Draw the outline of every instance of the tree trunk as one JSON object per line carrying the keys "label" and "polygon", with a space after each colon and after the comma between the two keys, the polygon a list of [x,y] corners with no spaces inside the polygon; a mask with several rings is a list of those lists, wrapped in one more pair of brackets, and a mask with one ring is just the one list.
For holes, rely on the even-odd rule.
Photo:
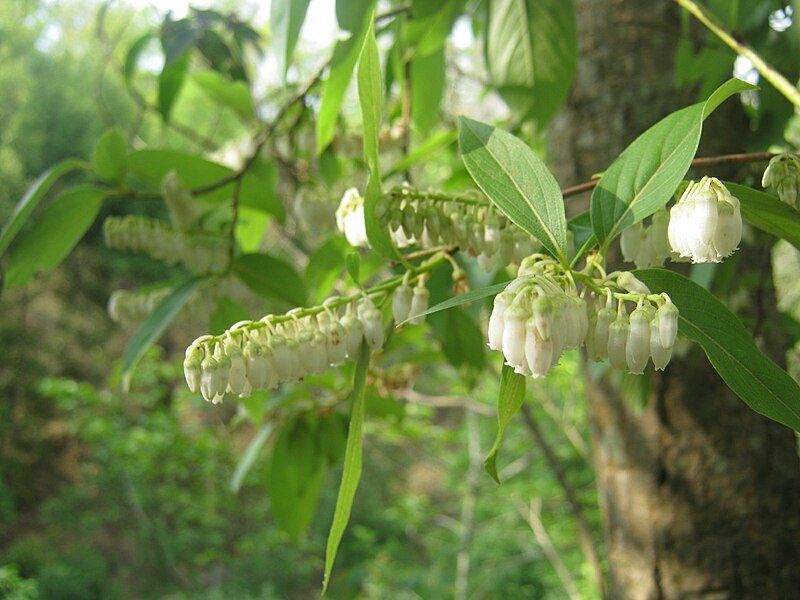
{"label": "tree trunk", "polygon": [[[613,598],[795,598],[800,596],[800,468],[794,432],[755,413],[725,387],[698,347],[684,359],[674,359],[665,375],[654,379],[645,409],[627,403],[608,381],[587,379],[593,446],[609,570],[609,588]],[[678,12],[669,0],[651,0],[644,9],[638,0],[576,0],[581,48],[578,75],[570,100],[550,130],[551,159],[562,184],[577,183],[604,169],[635,136],[675,108],[693,100],[692,96],[675,94],[672,64],[678,35]],[[740,149],[747,128],[736,103],[728,103],[727,114],[710,120],[703,146],[708,151]],[[760,252],[742,251],[743,266]]]}

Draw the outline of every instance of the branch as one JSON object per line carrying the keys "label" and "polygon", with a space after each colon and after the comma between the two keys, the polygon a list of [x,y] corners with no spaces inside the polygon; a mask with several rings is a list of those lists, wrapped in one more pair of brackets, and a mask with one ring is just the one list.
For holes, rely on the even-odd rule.
{"label": "branch", "polygon": [[780,73],[762,59],[760,55],[744,42],[736,38],[709,10],[699,3],[692,0],[673,0],[679,5],[685,9],[736,53],[749,59],[758,72],[795,106],[800,108],[800,91]]}
{"label": "branch", "polygon": [[[776,155],[776,153],[768,152],[754,152],[750,153],[743,153],[729,154],[695,158],[691,164],[691,168],[701,168],[711,166],[726,164],[743,164],[768,161]],[[562,189],[562,194],[564,198],[571,197],[590,190],[596,187],[600,179],[599,177],[589,181],[575,185]]]}
{"label": "branch", "polygon": [[531,432],[537,444],[540,448],[550,469],[554,475],[564,494],[576,523],[581,547],[586,558],[591,564],[595,581],[601,596],[605,597],[603,574],[600,558],[596,548],[593,534],[575,490],[566,477],[565,469],[545,438],[528,407],[523,404],[520,410],[526,425]]}

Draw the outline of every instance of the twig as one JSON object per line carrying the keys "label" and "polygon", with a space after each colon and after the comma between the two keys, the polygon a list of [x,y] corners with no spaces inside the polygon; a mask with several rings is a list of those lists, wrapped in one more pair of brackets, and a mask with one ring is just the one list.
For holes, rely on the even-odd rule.
{"label": "twig", "polygon": [[569,571],[557,551],[540,517],[541,499],[533,499],[528,507],[520,499],[516,498],[515,504],[520,515],[530,527],[539,546],[553,567],[570,599],[575,600],[580,600],[581,596]]}
{"label": "twig", "polygon": [[482,461],[482,455],[480,445],[478,419],[476,414],[466,410],[465,415],[466,421],[469,461],[465,493],[463,498],[461,510],[459,542],[457,557],[454,596],[454,600],[466,600],[468,596],[470,562],[470,548],[475,528],[475,512]]}
{"label": "twig", "polygon": [[475,402],[468,399],[455,396],[435,396],[423,394],[412,389],[408,389],[396,394],[402,399],[413,404],[418,404],[438,408],[460,408],[487,417],[495,417],[495,411],[493,407]]}
{"label": "twig", "polygon": [[724,25],[709,10],[699,3],[692,0],[673,0],[679,5],[685,9],[736,53],[749,59],[758,72],[795,106],[800,108],[800,91],[780,73],[762,59],[760,55],[742,40],[736,38],[734,34],[726,29]]}
{"label": "twig", "polygon": [[232,196],[232,202],[231,206],[232,210],[232,218],[229,235],[228,260],[228,269],[232,268],[236,246],[236,232],[239,216],[239,211],[240,195],[242,183],[242,179],[237,179],[234,186]]}
{"label": "twig", "polygon": [[547,441],[535,420],[529,408],[523,404],[520,410],[526,425],[531,432],[537,444],[540,448],[549,467],[556,479],[564,494],[577,526],[579,539],[585,557],[591,564],[595,581],[601,596],[605,598],[603,574],[601,563],[591,528],[584,514],[583,508],[573,487],[567,479],[564,467]]}

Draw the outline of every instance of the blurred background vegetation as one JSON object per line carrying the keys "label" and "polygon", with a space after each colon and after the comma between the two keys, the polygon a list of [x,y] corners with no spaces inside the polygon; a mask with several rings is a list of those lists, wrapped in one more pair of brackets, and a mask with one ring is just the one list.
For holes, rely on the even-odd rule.
{"label": "blurred background vegetation", "polygon": [[[111,289],[141,285],[170,276],[169,268],[105,249],[99,221],[59,269],[3,296],[0,339],[4,352],[0,386],[0,598],[310,598],[319,593],[325,543],[341,471],[338,458],[325,470],[320,502],[307,533],[294,539],[286,532],[296,525],[278,522],[267,493],[270,464],[263,452],[241,482],[232,483],[242,456],[265,424],[242,415],[232,403],[217,411],[185,390],[180,371],[180,345],[207,326],[188,322],[144,358],[129,394],[120,392],[118,361],[130,334],[111,323],[105,309]],[[503,487],[499,487],[483,472],[482,462],[495,433],[495,382],[480,387],[469,399],[452,388],[453,372],[430,378],[429,388],[402,399],[371,387],[363,477],[349,530],[340,550],[331,598],[439,598],[452,596],[456,580],[468,574],[473,597],[564,597],[564,586],[547,555],[555,549],[574,590],[586,598],[593,595],[592,573],[581,552],[567,501],[533,436],[521,420],[511,425],[504,446]],[[132,41],[163,18],[163,11],[117,2],[104,16],[103,27],[115,37],[111,59],[96,15],[101,3],[82,0],[14,0],[0,3],[0,217],[4,222],[30,182],[49,166],[69,156],[90,157],[95,141],[111,124],[136,133],[138,143],[198,150],[196,141],[163,126],[159,114],[140,110],[109,61],[120,63]],[[587,462],[586,422],[575,362],[540,387],[548,402],[531,407],[595,527],[599,521],[592,472]],[[247,127],[215,106],[196,89],[188,86],[175,108],[175,122],[196,123],[197,138],[234,139],[248,132]],[[254,2],[217,2],[215,9],[237,8],[268,39],[263,9]],[[408,332],[419,356],[438,356],[438,346],[420,331]],[[310,71],[318,61],[307,33],[298,48],[300,69]],[[295,431],[317,426],[320,409],[310,405],[296,417]],[[142,204],[133,210],[156,215],[159,208]],[[344,412],[338,417],[342,443],[347,420]],[[121,208],[110,201],[102,211],[112,215]],[[326,2],[313,2],[310,16]]]}

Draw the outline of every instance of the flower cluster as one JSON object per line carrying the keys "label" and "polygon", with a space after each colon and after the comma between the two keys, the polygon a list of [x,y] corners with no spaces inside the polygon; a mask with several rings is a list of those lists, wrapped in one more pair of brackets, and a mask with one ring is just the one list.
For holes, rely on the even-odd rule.
{"label": "flower cluster", "polygon": [[[542,378],[557,363],[565,350],[586,345],[587,352],[594,361],[607,358],[613,368],[641,374],[651,358],[656,369],[663,369],[670,360],[677,333],[677,309],[666,296],[652,295],[647,287],[630,273],[618,273],[592,282],[580,294],[571,277],[560,270],[553,261],[533,256],[523,262],[518,276],[495,299],[488,326],[488,344],[491,349],[502,352],[507,362],[518,373]],[[628,300],[637,306],[628,317],[625,304]]]}
{"label": "flower cluster", "polygon": [[634,263],[637,268],[661,267],[665,260],[671,256],[672,250],[668,238],[668,229],[670,218],[669,213],[665,208],[653,214],[650,225],[646,225],[641,221],[623,231],[620,240],[621,249],[624,260]]}
{"label": "flower cluster", "polygon": [[321,373],[332,365],[338,365],[356,356],[363,339],[372,350],[383,347],[385,335],[381,312],[367,296],[358,301],[348,303],[345,312],[341,314],[332,299],[316,309],[295,309],[283,316],[268,315],[257,322],[243,321],[236,324],[219,337],[201,336],[187,348],[184,363],[184,373],[189,389],[193,392],[199,391],[208,402],[220,403],[226,393],[245,396],[259,389],[273,389],[282,383],[299,380],[309,375]]}
{"label": "flower cluster", "polygon": [[227,240],[216,236],[208,235],[191,234],[175,230],[163,221],[135,215],[128,215],[121,217],[107,217],[103,226],[106,245],[117,250],[140,252],[171,265],[182,264],[194,273],[222,273],[228,266]]}
{"label": "flower cluster", "polygon": [[129,327],[142,321],[171,293],[172,289],[168,287],[164,287],[149,291],[139,291],[117,290],[111,293],[107,307],[108,313],[112,321],[125,327]]}
{"label": "flower cluster", "polygon": [[671,209],[668,230],[668,239],[673,250],[683,258],[688,258],[695,263],[717,262],[733,253],[738,248],[742,232],[742,223],[739,202],[717,178],[704,177],[698,182],[690,182],[680,199]]}
{"label": "flower cluster", "polygon": [[[540,246],[535,239],[512,223],[492,205],[476,195],[458,196],[448,196],[432,192],[422,192],[406,185],[392,189],[385,195],[378,211],[378,218],[389,231],[394,244],[400,248],[417,245],[423,248],[431,248],[441,245],[456,246],[478,257],[478,263],[489,271],[497,264],[501,266],[520,261],[537,250]],[[336,214],[338,227],[353,246],[368,246],[364,219],[364,202],[356,189],[350,189],[344,194]]]}
{"label": "flower cluster", "polygon": [[762,177],[762,187],[773,187],[782,201],[800,211],[800,158],[792,154],[780,154],[771,159]]}

